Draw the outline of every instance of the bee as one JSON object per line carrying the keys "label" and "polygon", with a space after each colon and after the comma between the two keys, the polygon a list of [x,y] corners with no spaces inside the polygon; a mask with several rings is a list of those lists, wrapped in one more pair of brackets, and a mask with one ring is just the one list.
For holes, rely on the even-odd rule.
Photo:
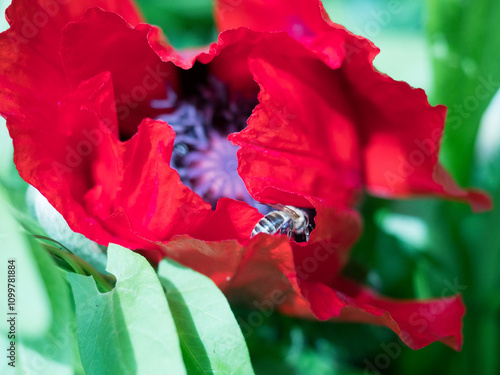
{"label": "bee", "polygon": [[288,205],[271,205],[275,209],[263,217],[255,226],[251,234],[251,238],[259,233],[276,234],[286,234],[289,238],[293,238],[297,242],[308,242],[312,227],[309,221],[309,216],[304,210]]}

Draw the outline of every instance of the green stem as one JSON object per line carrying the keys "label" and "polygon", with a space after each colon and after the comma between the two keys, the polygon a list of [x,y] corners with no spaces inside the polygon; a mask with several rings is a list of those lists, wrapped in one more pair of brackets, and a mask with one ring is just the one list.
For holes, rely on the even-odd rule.
{"label": "green stem", "polygon": [[80,260],[80,265],[84,270],[89,275],[93,276],[98,286],[100,286],[102,291],[107,292],[112,290],[116,281],[116,279],[111,275],[109,276],[103,275],[96,270],[89,264],[83,260],[75,256],[77,258]]}
{"label": "green stem", "polygon": [[56,240],[52,239],[52,238],[40,235],[33,235],[33,237],[39,239],[55,243],[56,244],[66,251],[71,254],[75,254],[73,252],[61,243]]}
{"label": "green stem", "polygon": [[44,244],[44,246],[51,254],[56,256],[60,258],[66,262],[74,271],[76,273],[81,274],[85,274],[83,268],[79,265],[77,261],[73,259],[72,254],[66,252],[52,245]]}
{"label": "green stem", "polygon": [[116,281],[113,275],[103,275],[88,263],[74,254],[63,245],[58,242],[47,237],[35,235],[34,237],[40,239],[53,242],[63,247],[66,251],[52,245],[44,244],[47,250],[56,256],[64,260],[74,271],[76,273],[87,276],[89,275],[93,277],[100,290],[104,292],[108,292],[112,290]]}

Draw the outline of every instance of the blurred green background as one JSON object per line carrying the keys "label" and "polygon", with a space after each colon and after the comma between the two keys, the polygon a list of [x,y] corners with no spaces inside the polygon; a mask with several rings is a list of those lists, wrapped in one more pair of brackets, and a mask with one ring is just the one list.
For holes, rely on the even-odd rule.
{"label": "blurred green background", "polygon": [[[364,281],[387,295],[400,298],[418,298],[439,297],[449,284],[458,285],[467,307],[464,329],[465,344],[459,354],[438,342],[416,352],[401,345],[393,333],[384,328],[362,325],[304,322],[274,314],[248,338],[248,345],[257,374],[413,374],[500,374],[500,273],[496,270],[500,265],[500,210],[474,216],[466,205],[430,199],[414,201],[390,201],[366,197],[362,209],[366,228],[362,238],[356,246],[346,272],[362,275]],[[450,110],[442,147],[441,160],[461,185],[479,187],[488,191],[496,201],[500,194],[500,94],[496,95],[500,80],[500,2],[495,0],[325,0],[324,4],[333,21],[373,41],[382,51],[375,61],[376,68],[396,78],[425,89],[432,104],[446,104]],[[211,0],[138,0],[141,8],[149,22],[161,26],[172,44],[178,48],[205,44],[217,38],[212,19]],[[11,143],[2,121],[0,128],[0,179],[13,201],[22,202],[25,187],[13,168]],[[397,343],[401,349],[387,365],[376,367],[386,353],[387,345]],[[249,312],[235,306],[235,314],[243,316]],[[478,95],[478,89],[487,87],[488,95]]]}

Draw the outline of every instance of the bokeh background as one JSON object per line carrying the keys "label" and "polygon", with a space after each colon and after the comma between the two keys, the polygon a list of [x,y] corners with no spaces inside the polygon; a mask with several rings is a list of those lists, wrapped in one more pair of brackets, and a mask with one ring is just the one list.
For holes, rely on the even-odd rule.
{"label": "bokeh background", "polygon": [[[352,260],[344,273],[362,280],[387,295],[399,298],[426,298],[462,292],[467,308],[464,329],[465,343],[462,351],[457,353],[438,342],[416,352],[404,346],[391,331],[385,328],[355,324],[307,322],[273,314],[247,338],[251,356],[257,374],[412,374],[500,374],[500,209],[474,216],[466,205],[437,200],[393,201],[366,197],[361,208],[365,221],[365,232],[352,253]],[[494,0],[323,0],[332,21],[342,24],[355,33],[369,38],[382,50],[374,65],[381,71],[427,91],[431,104],[445,104],[449,109],[448,121],[442,145],[441,160],[462,186],[474,185],[488,191],[496,202],[500,195],[500,93],[500,1]],[[139,4],[149,23],[160,25],[172,44],[179,48],[202,45],[213,41],[217,36],[212,19],[212,2],[208,0],[138,0]],[[12,146],[2,119],[0,125],[0,181],[10,200],[19,207],[23,205],[26,186],[19,178],[12,163]],[[237,305],[234,309],[236,316],[244,317],[250,312]],[[2,14],[9,2],[1,0]],[[0,29],[6,29],[7,23],[1,18]]]}

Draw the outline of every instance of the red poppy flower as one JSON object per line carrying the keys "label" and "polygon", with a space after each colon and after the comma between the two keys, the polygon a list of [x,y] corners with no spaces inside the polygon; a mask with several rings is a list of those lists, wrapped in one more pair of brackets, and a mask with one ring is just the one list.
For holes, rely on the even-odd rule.
{"label": "red poppy flower", "polygon": [[[339,274],[361,230],[361,220],[354,207],[362,192],[388,197],[432,195],[468,202],[476,211],[490,207],[489,199],[481,193],[459,189],[437,161],[438,147],[444,125],[445,107],[430,107],[424,92],[375,71],[371,63],[378,51],[371,43],[330,22],[319,0],[262,0],[220,1],[214,9],[220,33],[217,42],[203,49],[175,51],[156,27],[145,24],[133,5],[126,1],[15,0],[6,13],[11,27],[0,36],[0,111],[6,119],[15,150],[15,162],[22,177],[40,191],[65,218],[72,229],[101,244],[116,243],[142,252],[151,258],[167,255],[211,277],[232,298],[253,298],[261,306],[280,309],[284,313],[323,319],[338,319],[387,325],[414,349],[438,340],[456,349],[461,348],[461,319],[465,311],[459,296],[429,301],[393,301],[343,278]],[[289,205],[304,209],[315,226],[307,243],[268,234],[250,235],[269,205]]]}

